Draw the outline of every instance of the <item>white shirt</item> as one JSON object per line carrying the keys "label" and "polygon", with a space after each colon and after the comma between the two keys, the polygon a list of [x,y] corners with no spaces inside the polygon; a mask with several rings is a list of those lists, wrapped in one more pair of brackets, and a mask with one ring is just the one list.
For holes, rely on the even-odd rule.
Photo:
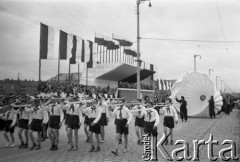
{"label": "white shirt", "polygon": [[[139,118],[142,118],[141,114],[141,110],[142,111],[146,109],[143,105],[137,105],[133,107],[131,111],[133,115]],[[137,110],[139,111],[136,111]]]}
{"label": "white shirt", "polygon": [[177,113],[175,109],[172,105],[164,107],[163,107],[162,111],[164,118],[166,116],[170,116],[174,117],[174,120],[177,121],[178,121],[178,117]]}
{"label": "white shirt", "polygon": [[112,113],[110,114],[116,118],[114,119],[126,119],[128,120],[127,124],[131,124],[130,123],[132,119],[132,115],[128,108],[125,106],[121,106],[123,107],[116,107]]}
{"label": "white shirt", "polygon": [[102,113],[106,113],[106,117],[109,117],[108,104],[106,101],[102,101],[102,105],[100,106],[98,106],[102,109]]}
{"label": "white shirt", "polygon": [[1,118],[4,120],[12,120],[12,122],[11,126],[14,126],[16,124],[17,120],[17,114],[12,111],[13,110],[7,110],[9,111],[5,112],[5,114],[3,114]]}
{"label": "white shirt", "polygon": [[86,108],[81,107],[84,109],[81,109],[82,113],[83,113],[90,118],[94,118],[96,119],[92,122],[95,123],[96,123],[100,120],[102,112],[102,109],[98,107],[92,107],[94,106],[90,107],[86,107]]}
{"label": "white shirt", "polygon": [[30,116],[29,111],[28,113],[25,109],[19,108],[18,110],[14,110],[13,109],[14,113],[19,114],[19,119],[22,119],[29,120]]}
{"label": "white shirt", "polygon": [[25,111],[31,113],[31,117],[29,118],[34,119],[38,119],[42,120],[44,117],[43,111],[40,107],[40,106],[37,108],[32,107],[30,108],[25,108]]}
{"label": "white shirt", "polygon": [[155,124],[153,125],[157,126],[159,123],[159,116],[157,111],[153,108],[147,108],[142,111],[140,116],[143,117],[144,117],[144,121],[149,122],[154,122],[155,120]]}
{"label": "white shirt", "polygon": [[79,119],[81,123],[82,121],[82,112],[81,112],[79,104],[67,104],[61,107],[63,107],[63,110],[66,110],[66,113],[70,115],[75,115],[79,116]]}

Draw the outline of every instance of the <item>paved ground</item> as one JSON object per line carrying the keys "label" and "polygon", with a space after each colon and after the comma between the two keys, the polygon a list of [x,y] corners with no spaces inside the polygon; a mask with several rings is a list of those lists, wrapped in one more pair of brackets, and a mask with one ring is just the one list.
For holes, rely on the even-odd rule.
{"label": "paved ground", "polygon": [[[121,144],[121,148],[119,151],[119,156],[115,156],[110,153],[110,150],[113,148],[115,135],[115,128],[113,124],[113,119],[111,119],[108,127],[106,127],[106,139],[105,143],[101,144],[101,152],[97,153],[89,153],[90,144],[85,143],[86,138],[82,128],[81,129],[79,135],[79,147],[80,147],[78,151],[70,152],[67,151],[68,146],[67,141],[66,134],[63,127],[61,130],[60,143],[59,150],[55,152],[49,151],[49,141],[42,143],[42,149],[38,151],[21,150],[16,147],[14,148],[4,148],[5,142],[1,133],[0,138],[0,160],[5,162],[12,161],[20,162],[24,161],[35,162],[35,161],[42,162],[46,162],[81,161],[85,162],[98,161],[142,161],[142,156],[143,146],[136,145],[136,138],[134,129],[133,125],[133,121],[130,126],[129,145],[129,150],[127,153],[123,153],[123,147]],[[226,139],[232,139],[236,144],[238,157],[240,157],[240,110],[235,110],[229,115],[225,115],[219,116],[215,119],[201,118],[190,118],[188,122],[184,123],[180,121],[175,130],[174,131],[174,140],[180,139],[185,140],[189,143],[190,149],[190,154],[191,156],[193,151],[192,142],[194,140],[209,139],[210,134],[213,134],[214,139],[219,141],[218,145],[214,147],[214,155],[217,156],[220,149],[228,147],[228,145],[225,146],[221,145],[222,141]],[[200,146],[200,161],[209,161],[207,157],[207,146]],[[159,135],[158,140],[162,134],[163,130],[162,124],[161,123],[158,128]],[[171,152],[175,148],[179,148],[179,146],[171,146],[169,145],[165,147]],[[158,152],[158,161],[165,161],[162,156]],[[16,144],[18,144],[17,136],[15,134],[16,140]],[[218,159],[219,162],[223,160]],[[162,123],[162,117],[160,121]]]}

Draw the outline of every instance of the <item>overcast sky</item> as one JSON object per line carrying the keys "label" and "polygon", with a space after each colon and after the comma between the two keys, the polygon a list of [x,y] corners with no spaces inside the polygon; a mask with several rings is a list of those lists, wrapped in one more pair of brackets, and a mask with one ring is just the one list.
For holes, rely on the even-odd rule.
{"label": "overcast sky", "polygon": [[[136,40],[136,0],[54,0],[50,1],[36,0],[27,1],[13,0],[0,0],[0,7],[0,79],[11,78],[16,79],[19,71],[21,79],[38,79],[39,36],[39,21],[53,27],[57,30],[61,29],[69,33],[75,34],[85,39],[94,40],[94,33],[97,32],[109,36],[113,33],[124,36],[135,42]],[[209,40],[224,41],[223,33],[224,34],[227,41],[240,41],[240,0],[218,0],[218,3],[223,27],[223,31],[222,30],[217,8],[216,0],[151,0],[152,4],[151,8],[148,7],[148,1],[140,5],[140,32],[142,38],[180,39],[203,40]],[[198,54],[202,56],[202,59],[197,59],[197,67],[198,71],[208,73],[208,68],[215,69],[211,76],[214,81],[217,74],[235,91],[240,91],[239,83],[240,79],[240,42],[224,43],[183,42],[175,41],[165,41],[141,39],[141,53],[142,59],[152,63],[158,67],[158,73],[160,78],[169,79],[176,79],[182,76],[188,71],[193,71],[193,55]],[[57,74],[57,60],[44,60],[42,63],[42,79],[47,79]],[[68,68],[67,61],[61,61],[61,72],[68,72]],[[77,71],[77,66],[72,65],[73,71]],[[56,44],[56,52],[58,44]]]}

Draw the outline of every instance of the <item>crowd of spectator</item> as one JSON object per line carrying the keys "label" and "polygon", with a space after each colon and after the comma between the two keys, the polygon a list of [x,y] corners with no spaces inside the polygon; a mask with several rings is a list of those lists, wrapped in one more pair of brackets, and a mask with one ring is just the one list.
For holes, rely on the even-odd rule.
{"label": "crowd of spectator", "polygon": [[[125,88],[136,89],[137,87],[137,83],[122,82],[119,82],[118,87],[121,88]],[[141,89],[149,90],[153,90],[154,89],[153,85],[149,84],[151,85],[144,84],[140,84]]]}
{"label": "crowd of spectator", "polygon": [[38,92],[41,93],[57,93],[59,97],[61,93],[65,93],[67,96],[71,95],[75,95],[79,93],[90,96],[90,97],[94,94],[98,96],[100,95],[103,96],[111,96],[115,97],[115,89],[111,89],[109,85],[107,87],[103,87],[97,86],[99,87],[94,86],[82,85],[82,84],[63,82],[65,83],[51,82],[40,82],[37,88]]}

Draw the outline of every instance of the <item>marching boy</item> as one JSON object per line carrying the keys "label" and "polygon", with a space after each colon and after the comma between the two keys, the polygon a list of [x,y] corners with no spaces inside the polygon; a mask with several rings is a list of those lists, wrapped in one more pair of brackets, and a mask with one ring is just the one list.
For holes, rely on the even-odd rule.
{"label": "marching boy", "polygon": [[[69,140],[70,146],[71,147],[67,150],[70,151],[74,151],[78,150],[78,131],[82,123],[82,113],[77,102],[70,102],[63,106],[63,109],[67,112],[69,116],[68,115],[67,130],[67,135]],[[73,144],[72,135],[74,131],[75,142],[73,146]]]}
{"label": "marching boy", "polygon": [[139,110],[133,114],[135,115],[133,116],[137,116],[135,118],[135,129],[138,140],[137,143],[139,145],[141,145],[143,140],[144,128],[145,123],[144,118],[143,116],[139,116],[141,115],[141,111],[146,108],[142,105],[137,105],[133,107],[132,110]]}
{"label": "marching boy", "polygon": [[[90,148],[89,152],[99,152],[100,150],[100,132],[101,134],[100,119],[102,114],[102,110],[98,106],[97,100],[92,100],[92,106],[88,107],[82,107],[82,111],[87,117],[88,115],[89,121],[89,135],[88,135],[91,145],[91,150]],[[97,142],[97,147],[95,148],[93,140],[93,133],[95,133],[95,135]]]}
{"label": "marching boy", "polygon": [[42,105],[43,110],[49,112],[48,135],[49,139],[50,139],[52,144],[50,148],[51,151],[55,151],[58,150],[59,136],[59,130],[62,125],[64,118],[64,116],[62,106],[60,106],[56,100],[52,100],[52,104],[51,104],[47,106],[44,106],[48,104]]}
{"label": "marching boy", "polygon": [[[34,107],[28,108],[29,107],[25,107],[25,111],[30,113],[29,128],[29,136],[32,143],[32,148],[31,146],[30,150],[37,149],[35,150],[40,150],[41,148],[41,136],[42,126],[42,122],[44,118],[44,113],[41,107],[40,106],[39,100],[35,100],[35,104]],[[37,132],[37,145],[33,136],[33,132]]]}
{"label": "marching boy", "polygon": [[[162,111],[164,118],[163,123],[164,129],[164,133],[166,137],[167,135],[167,128],[169,128],[171,134],[170,137],[171,137],[170,144],[173,145],[173,133],[174,123],[178,124],[178,116],[174,107],[171,105],[172,101],[170,98],[167,98],[165,102],[166,106],[166,107],[163,108]],[[167,138],[165,145],[169,144],[168,143],[168,140]]]}
{"label": "marching boy", "polygon": [[146,109],[142,109],[144,110],[142,111],[140,117],[144,117],[145,124],[144,125],[144,130],[145,134],[148,134],[152,136],[153,137],[153,141],[156,141],[157,135],[157,127],[159,123],[159,115],[157,111],[153,108],[153,103],[149,101],[149,102],[146,103]]}
{"label": "marching boy", "polygon": [[[28,142],[29,138],[28,134],[29,116],[30,118],[29,111],[28,113],[25,109],[25,106],[21,107],[14,104],[11,105],[14,107],[20,107],[16,110],[13,110],[15,113],[19,115],[18,124],[19,129],[18,130],[18,136],[21,143],[19,146],[20,150],[22,147],[23,149],[28,148]],[[25,140],[25,144],[22,136],[22,132],[24,132]]]}
{"label": "marching boy", "polygon": [[118,153],[119,139],[120,139],[122,134],[124,134],[125,144],[124,149],[124,153],[128,152],[127,151],[128,143],[128,137],[129,131],[128,127],[132,119],[132,115],[128,108],[123,105],[121,100],[120,102],[120,106],[115,108],[114,110],[109,112],[111,115],[115,117],[116,133],[115,145],[115,149],[111,151],[113,154],[118,155]]}
{"label": "marching boy", "polygon": [[[12,147],[16,146],[14,144],[14,130],[17,120],[17,116],[13,111],[11,106],[10,109],[5,112],[5,114],[1,115],[0,118],[4,120],[4,130],[3,128],[4,133],[3,133],[5,140],[6,138],[7,143],[5,147]],[[8,132],[10,136],[10,141],[9,139]]]}

